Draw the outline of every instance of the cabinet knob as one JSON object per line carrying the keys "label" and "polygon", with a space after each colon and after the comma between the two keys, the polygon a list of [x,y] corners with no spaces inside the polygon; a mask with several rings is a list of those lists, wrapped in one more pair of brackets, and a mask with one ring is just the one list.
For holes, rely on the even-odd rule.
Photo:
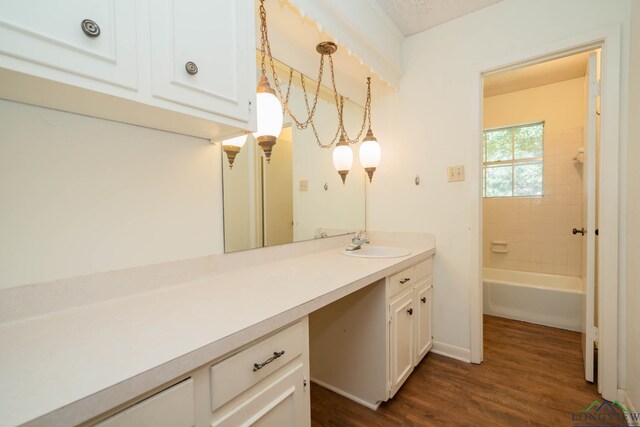
{"label": "cabinet knob", "polygon": [[100,28],[97,23],[89,19],[84,19],[81,23],[81,27],[83,31],[88,37],[93,38],[97,38],[100,34]]}
{"label": "cabinet knob", "polygon": [[409,308],[407,311],[408,314],[411,315],[413,314],[413,308]]}
{"label": "cabinet knob", "polygon": [[400,284],[403,284],[410,281],[412,279],[408,278],[405,278],[400,280]]}
{"label": "cabinet knob", "polygon": [[185,68],[188,74],[193,75],[197,74],[198,73],[198,69],[197,65],[193,62],[192,61],[188,61],[185,65]]}
{"label": "cabinet knob", "polygon": [[421,300],[422,303],[426,303],[426,297],[422,297]]}

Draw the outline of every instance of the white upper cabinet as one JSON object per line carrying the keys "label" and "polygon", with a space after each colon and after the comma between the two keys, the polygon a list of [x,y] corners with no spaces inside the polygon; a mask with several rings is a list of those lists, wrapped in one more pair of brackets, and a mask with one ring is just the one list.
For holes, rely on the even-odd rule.
{"label": "white upper cabinet", "polygon": [[150,12],[152,79],[152,94],[161,98],[211,113],[222,112],[231,118],[243,121],[249,121],[250,91],[256,91],[251,83],[255,78],[255,69],[245,52],[253,50],[253,22],[245,19],[253,10],[247,0],[163,0],[154,2]]}
{"label": "white upper cabinet", "polygon": [[135,2],[128,0],[66,0],[62,2],[46,0],[0,0],[0,52],[6,56],[2,63],[14,70],[46,78],[61,80],[72,84],[77,77],[87,78],[135,90],[138,84]]}
{"label": "white upper cabinet", "polygon": [[254,2],[249,0],[0,0],[0,98],[211,139],[222,139],[245,130],[255,130],[255,91],[256,83]]}

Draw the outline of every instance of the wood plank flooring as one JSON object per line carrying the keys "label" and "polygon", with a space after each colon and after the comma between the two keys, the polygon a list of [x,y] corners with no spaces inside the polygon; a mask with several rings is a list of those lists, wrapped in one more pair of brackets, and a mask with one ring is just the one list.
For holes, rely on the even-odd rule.
{"label": "wood plank flooring", "polygon": [[484,362],[480,365],[469,364],[430,353],[417,367],[395,397],[375,411],[362,406],[315,384],[311,386],[312,426],[394,426],[464,425],[487,426],[512,425],[572,426],[572,412],[586,408],[596,399],[603,401],[595,385],[584,381],[581,348],[581,337],[578,333],[485,315],[484,322]]}

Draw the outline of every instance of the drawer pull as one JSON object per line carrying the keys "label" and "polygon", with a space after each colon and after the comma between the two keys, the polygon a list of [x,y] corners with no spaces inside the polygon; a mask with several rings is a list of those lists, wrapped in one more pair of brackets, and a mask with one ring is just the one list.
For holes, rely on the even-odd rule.
{"label": "drawer pull", "polygon": [[408,278],[405,278],[400,280],[400,284],[405,284],[405,283],[410,281],[412,279]]}
{"label": "drawer pull", "polygon": [[89,19],[86,19],[81,22],[81,27],[83,31],[88,37],[95,38],[99,36],[100,34],[100,28],[97,23]]}
{"label": "drawer pull", "polygon": [[421,300],[422,303],[426,303],[426,297],[422,297]]}
{"label": "drawer pull", "polygon": [[408,314],[411,315],[413,314],[413,308],[409,308],[407,311]]}
{"label": "drawer pull", "polygon": [[280,352],[274,352],[272,357],[269,358],[260,364],[256,363],[254,365],[253,371],[255,372],[261,369],[265,366],[272,362],[276,359],[280,357],[285,354],[284,350]]}

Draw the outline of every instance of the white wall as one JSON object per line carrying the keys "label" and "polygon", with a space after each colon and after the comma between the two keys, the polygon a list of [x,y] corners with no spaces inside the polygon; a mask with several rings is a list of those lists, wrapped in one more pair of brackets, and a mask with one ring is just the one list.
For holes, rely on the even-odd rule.
{"label": "white wall", "polygon": [[222,218],[219,146],[210,145],[207,140],[0,100],[0,289],[9,287],[172,260],[202,256],[222,251]]}
{"label": "white wall", "polygon": [[[374,95],[374,121],[385,154],[374,185],[368,187],[367,202],[368,228],[375,229],[434,232],[437,237],[434,295],[434,337],[438,341],[466,349],[470,347],[469,299],[471,286],[477,286],[470,271],[472,259],[479,256],[471,246],[471,209],[477,200],[477,189],[466,182],[447,184],[446,165],[470,164],[481,160],[471,158],[469,151],[479,140],[474,128],[477,95],[474,91],[474,71],[479,65],[504,58],[612,24],[622,23],[622,93],[627,91],[629,1],[567,0],[560,2],[552,0],[529,1],[505,0],[500,3],[408,38],[405,42],[405,74],[401,81],[397,95],[391,93]],[[412,183],[416,174],[421,175],[422,183],[418,188]],[[621,123],[626,128],[626,108],[621,110]],[[625,189],[625,173],[626,166],[621,172],[621,189]],[[621,140],[621,155],[625,154],[626,140]]]}
{"label": "white wall", "polygon": [[631,51],[629,74],[630,78],[629,95],[629,118],[628,139],[629,143],[627,156],[628,172],[628,211],[627,250],[629,261],[627,267],[627,288],[626,303],[627,361],[626,384],[627,392],[636,410],[640,410],[640,265],[637,261],[640,253],[640,190],[640,169],[638,165],[640,158],[640,85],[640,24],[640,1],[633,1],[631,8],[631,21],[633,26],[631,32]]}

